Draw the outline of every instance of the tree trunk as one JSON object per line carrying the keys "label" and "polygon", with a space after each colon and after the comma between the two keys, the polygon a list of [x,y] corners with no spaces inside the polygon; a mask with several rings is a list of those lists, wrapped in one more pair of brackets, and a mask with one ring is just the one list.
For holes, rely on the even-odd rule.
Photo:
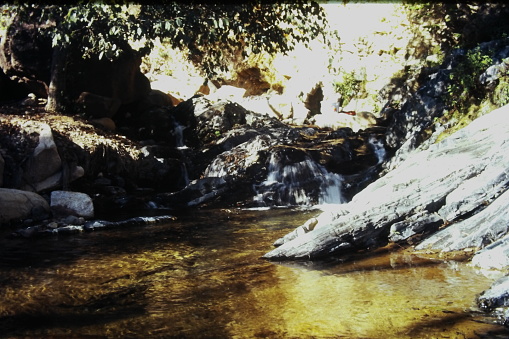
{"label": "tree trunk", "polygon": [[66,71],[68,51],[66,47],[55,46],[53,50],[51,70],[51,79],[48,91],[48,99],[45,109],[49,112],[59,113],[65,111],[67,107],[65,92],[66,92]]}

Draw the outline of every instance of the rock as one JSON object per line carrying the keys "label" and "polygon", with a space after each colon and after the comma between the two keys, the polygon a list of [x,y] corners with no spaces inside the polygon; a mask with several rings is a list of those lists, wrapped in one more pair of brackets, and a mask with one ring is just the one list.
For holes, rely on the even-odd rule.
{"label": "rock", "polygon": [[[204,79],[200,77],[191,77],[187,76],[187,79],[179,78],[171,76],[160,74],[153,77],[153,81],[151,83],[151,88],[162,92],[170,95],[177,100],[181,102],[189,99],[197,93],[204,82]],[[174,106],[175,105],[179,104],[174,102]]]}
{"label": "rock", "polygon": [[19,221],[27,219],[40,220],[47,218],[50,214],[50,207],[45,199],[36,193],[14,189],[0,188],[0,224]]}
{"label": "rock", "polygon": [[109,131],[115,131],[116,129],[116,125],[114,121],[110,118],[105,118],[107,117],[103,118],[93,119],[89,120],[91,124],[95,126],[103,129]]}
{"label": "rock", "polygon": [[36,192],[41,192],[60,187],[64,186],[64,181],[67,180],[70,182],[74,181],[79,178],[83,177],[85,173],[83,168],[80,166],[74,166],[70,168],[70,173],[65,177],[63,171],[60,171],[42,181],[32,184],[29,186],[24,186],[28,189],[32,189]]}
{"label": "rock", "polygon": [[28,89],[24,88],[24,86],[16,81],[9,78],[4,72],[0,65],[0,102],[6,102],[14,100],[20,100],[24,98],[28,93]]}
{"label": "rock", "polygon": [[32,189],[38,191],[37,185],[61,171],[62,167],[62,162],[56,145],[53,139],[53,135],[51,129],[47,124],[31,121],[23,125],[24,131],[29,134],[34,134],[38,135],[38,143],[29,159],[23,167],[24,173],[23,177],[24,181],[24,186],[22,187],[26,190]]}
{"label": "rock", "polygon": [[477,299],[477,303],[480,309],[487,313],[490,312],[495,317],[499,319],[501,323],[507,327],[509,327],[509,276],[504,276],[493,283],[491,287],[487,290],[481,293]]}
{"label": "rock", "polygon": [[324,97],[322,89],[322,84],[316,84],[307,94],[304,103],[305,107],[309,110],[309,115],[312,116],[320,113],[321,111],[321,103],[324,98]]}
{"label": "rock", "polygon": [[234,102],[241,102],[246,93],[246,89],[228,85],[223,85],[214,93],[207,96],[207,99],[213,102],[216,102],[222,100],[228,100]]}
{"label": "rock", "polygon": [[152,89],[148,94],[148,95],[143,98],[138,105],[138,111],[143,112],[149,110],[153,108],[162,107],[168,107],[166,106],[172,107],[174,106],[173,101],[171,96],[159,90]]}
{"label": "rock", "polygon": [[[84,59],[78,54],[71,59],[74,61],[69,67],[67,71],[67,88],[69,99],[76,101],[83,92],[89,92],[102,97],[118,100],[123,105],[133,104],[142,100],[151,92],[150,82],[140,70],[141,58],[139,54],[130,47],[128,43],[121,45],[125,52],[118,59],[111,61],[104,59],[100,60],[92,58]],[[113,102],[110,111],[114,111],[114,109],[116,102]]]}
{"label": "rock", "polygon": [[3,178],[5,162],[1,153],[0,154],[0,187],[4,186],[3,185]]}
{"label": "rock", "polygon": [[93,118],[112,118],[118,110],[121,104],[121,102],[118,98],[114,98],[98,95],[88,92],[82,92],[79,96],[76,102],[87,116]]}
{"label": "rock", "polygon": [[84,225],[85,223],[85,219],[82,217],[78,217],[74,215],[69,215],[67,216],[61,220],[62,223],[68,225]]}
{"label": "rock", "polygon": [[220,136],[231,129],[236,125],[241,125],[246,124],[246,115],[249,113],[243,107],[233,102],[222,100],[214,104],[207,99],[197,97],[195,105],[195,115],[198,123],[197,132],[199,139],[206,143],[218,138]]}
{"label": "rock", "polygon": [[7,27],[0,44],[0,67],[3,71],[10,79],[15,81],[25,89],[25,93],[33,93],[38,97],[47,98],[48,88],[50,78],[52,50],[50,37],[40,33],[41,30],[46,30],[51,24],[38,22],[37,19],[40,15],[41,7],[37,8],[33,7],[31,17],[33,21],[29,22],[23,22],[18,16],[14,17],[12,21]]}
{"label": "rock", "polygon": [[342,128],[351,128],[355,132],[373,127],[377,125],[377,121],[373,114],[366,112],[353,112],[356,114],[352,115],[340,112],[330,112],[314,115],[310,120],[310,122],[318,126],[323,128],[327,127],[335,129]]}
{"label": "rock", "polygon": [[[438,250],[450,250],[471,247],[484,247],[508,232],[506,212],[509,193],[503,193],[507,181],[506,174],[509,157],[504,150],[504,144],[509,142],[509,121],[504,118],[508,113],[508,105],[476,120],[466,127],[447,138],[423,151],[415,151],[395,169],[389,172],[356,195],[344,208],[348,213],[341,212],[341,216],[326,225],[317,225],[314,230],[297,237],[266,254],[266,258],[276,260],[306,258],[310,259],[385,245],[392,239],[399,241],[417,233],[425,234],[435,230],[438,225],[450,225],[422,243],[418,248],[423,249],[431,247]],[[486,207],[482,204],[487,201],[492,203]]]}
{"label": "rock", "polygon": [[471,263],[476,266],[485,269],[498,269],[506,267],[509,267],[509,236],[506,235],[487,246],[481,250],[475,253],[472,258]]}
{"label": "rock", "polygon": [[261,95],[269,90],[271,86],[265,79],[261,71],[258,67],[252,67],[241,70],[237,73],[235,79],[231,81],[227,81],[226,84],[234,86],[245,89],[245,96],[256,96]]}
{"label": "rock", "polygon": [[51,201],[50,205],[52,211],[55,216],[66,216],[71,215],[79,217],[90,218],[94,217],[94,208],[92,200],[87,194],[78,192],[58,191],[53,191],[51,194]]}

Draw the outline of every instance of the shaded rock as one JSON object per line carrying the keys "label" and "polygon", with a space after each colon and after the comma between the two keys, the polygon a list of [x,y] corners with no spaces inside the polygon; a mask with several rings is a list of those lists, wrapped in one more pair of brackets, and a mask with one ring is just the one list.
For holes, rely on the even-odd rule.
{"label": "shaded rock", "polygon": [[[100,96],[114,100],[118,100],[122,105],[126,105],[138,102],[147,96],[151,92],[150,82],[140,70],[141,56],[126,43],[122,47],[125,52],[117,60],[111,61],[104,59],[100,60],[93,58],[84,59],[79,55],[70,59],[74,62],[68,66],[67,73],[67,86],[68,96],[73,100],[77,100],[82,92],[88,92]],[[110,109],[111,112],[117,103],[114,101]]]}
{"label": "shaded rock", "polygon": [[91,119],[90,122],[91,124],[95,126],[103,129],[109,131],[115,131],[116,129],[116,125],[114,121],[110,118],[108,118],[104,117],[104,118]]}
{"label": "shaded rock", "polygon": [[76,102],[86,115],[92,118],[112,118],[118,110],[121,104],[120,100],[116,98],[107,97],[88,92],[82,92],[78,98]]}
{"label": "shaded rock", "polygon": [[28,219],[39,220],[46,218],[50,215],[50,207],[45,199],[36,193],[18,190],[14,189],[0,188],[0,224]]}
{"label": "shaded rock", "polygon": [[243,107],[235,103],[228,101],[221,101],[215,104],[203,98],[197,98],[195,104],[195,114],[197,121],[197,135],[205,144],[215,139],[216,139],[224,133],[230,130],[236,125],[241,125],[246,124],[246,115],[249,113]]}
{"label": "shaded rock", "polygon": [[8,26],[0,44],[0,66],[5,74],[12,80],[24,87],[26,93],[33,93],[38,97],[47,97],[50,78],[52,50],[50,37],[40,33],[40,30],[48,29],[51,24],[38,22],[37,19],[40,15],[41,8],[37,8],[31,7],[32,14],[26,17],[32,18],[33,22],[23,22],[19,16],[14,17],[12,21]]}
{"label": "shaded rock", "polygon": [[64,216],[73,215],[78,217],[91,218],[94,216],[94,208],[92,200],[87,194],[82,193],[78,192],[60,191],[52,191],[51,194],[51,201],[50,205],[52,211],[55,216]]}
{"label": "shaded rock", "polygon": [[4,186],[3,185],[3,178],[5,162],[1,153],[0,154],[0,187]]}
{"label": "shaded rock", "polygon": [[[343,211],[337,219],[325,225],[317,225],[314,230],[287,242],[264,256],[270,259],[280,259],[315,258],[351,251],[376,247],[387,244],[390,238],[399,241],[416,233],[428,233],[436,229],[437,225],[448,223],[452,224],[418,246],[423,249],[436,244],[435,248],[445,250],[458,249],[473,246],[483,247],[507,233],[507,222],[503,212],[507,207],[506,193],[501,194],[501,186],[490,187],[489,182],[494,182],[504,186],[505,176],[500,174],[506,171],[509,160],[503,145],[509,141],[509,122],[504,117],[508,114],[509,106],[506,106],[478,119],[460,131],[423,151],[413,153],[395,169],[368,186],[343,207]],[[477,204],[470,204],[451,220],[446,220],[441,211],[451,210],[462,199],[468,201],[476,196],[496,200],[483,211],[478,212],[485,200],[477,200]],[[489,183],[486,188],[481,185],[482,180]],[[464,189],[472,184],[473,189]],[[454,224],[460,218],[464,220]],[[467,234],[459,234],[462,230]]]}
{"label": "shaded rock", "polygon": [[33,122],[24,124],[23,129],[30,134],[35,133],[38,137],[38,143],[29,159],[24,167],[24,177],[26,188],[33,186],[60,171],[62,167],[62,162],[56,145],[54,141],[50,125]]}
{"label": "shaded rock", "polygon": [[171,96],[159,90],[152,89],[138,104],[138,112],[142,112],[158,107],[166,107],[168,106],[173,107],[174,105]]}
{"label": "shaded rock", "polygon": [[12,80],[6,75],[0,66],[0,102],[8,102],[14,100],[20,100],[24,98],[29,92],[29,90],[23,87],[23,85],[14,80]]}

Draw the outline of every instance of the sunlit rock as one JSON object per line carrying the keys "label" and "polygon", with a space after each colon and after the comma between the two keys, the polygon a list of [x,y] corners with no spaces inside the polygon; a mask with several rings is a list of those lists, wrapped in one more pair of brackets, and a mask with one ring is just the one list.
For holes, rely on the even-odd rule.
{"label": "sunlit rock", "polygon": [[[368,186],[343,207],[348,213],[339,217],[324,227],[317,228],[283,244],[265,255],[266,258],[277,259],[315,258],[352,250],[371,248],[386,244],[391,240],[400,241],[416,234],[424,234],[434,231],[440,225],[450,225],[420,244],[418,249],[431,249],[448,251],[472,247],[483,247],[507,234],[509,221],[506,212],[508,207],[509,193],[504,193],[504,183],[508,183],[505,174],[509,158],[504,146],[509,140],[509,122],[506,118],[509,110],[508,105],[479,118],[463,129],[438,143],[432,145],[426,150],[413,152],[399,166]],[[458,208],[462,199],[468,203]]]}

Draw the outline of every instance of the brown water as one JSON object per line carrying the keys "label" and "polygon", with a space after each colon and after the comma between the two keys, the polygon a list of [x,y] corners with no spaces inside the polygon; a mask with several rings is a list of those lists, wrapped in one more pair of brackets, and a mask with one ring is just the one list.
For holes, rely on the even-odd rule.
{"label": "brown water", "polygon": [[317,213],[283,209],[266,211],[223,210],[219,211],[196,211],[179,217],[174,223],[96,232],[73,236],[32,240],[0,240],[0,338],[241,338],[508,338],[509,332],[499,325],[489,324],[475,309],[475,295],[488,287],[495,277],[487,278],[465,263],[424,260],[405,252],[384,251],[344,262],[340,260],[318,263],[271,263],[259,258],[271,248],[272,241]]}

